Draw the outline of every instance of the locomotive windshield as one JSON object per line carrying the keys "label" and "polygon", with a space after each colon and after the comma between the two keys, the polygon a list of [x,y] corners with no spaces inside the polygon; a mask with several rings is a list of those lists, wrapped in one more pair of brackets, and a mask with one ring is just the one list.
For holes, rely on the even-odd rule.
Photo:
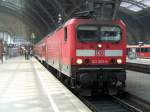
{"label": "locomotive windshield", "polygon": [[98,28],[97,26],[79,26],[78,29],[77,34],[77,38],[78,36],[79,41],[97,41],[99,37]]}
{"label": "locomotive windshield", "polygon": [[79,26],[77,29],[77,37],[79,41],[84,42],[90,42],[105,41],[111,41],[115,42],[120,40],[121,38],[121,31],[119,27],[115,26],[100,26],[102,27],[96,26],[89,26],[83,25],[85,26]]}

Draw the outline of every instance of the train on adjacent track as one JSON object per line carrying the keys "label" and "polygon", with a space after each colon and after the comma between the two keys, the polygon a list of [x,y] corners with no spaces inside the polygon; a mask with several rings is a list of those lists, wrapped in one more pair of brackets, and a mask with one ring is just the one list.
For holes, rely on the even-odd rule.
{"label": "train on adjacent track", "polygon": [[126,79],[126,70],[125,72],[126,66],[126,27],[124,23],[120,19],[116,20],[98,20],[94,19],[76,18],[72,18],[58,28],[53,32],[48,35],[39,42],[34,47],[35,56],[42,62],[46,63],[47,65],[52,67],[53,69],[57,70],[57,75],[60,79],[65,81],[70,87],[75,88],[87,88],[91,90],[106,91],[111,92],[120,88],[124,88]]}
{"label": "train on adjacent track", "polygon": [[127,56],[129,59],[142,58],[150,58],[150,45],[141,45],[143,46],[135,45],[127,45]]}

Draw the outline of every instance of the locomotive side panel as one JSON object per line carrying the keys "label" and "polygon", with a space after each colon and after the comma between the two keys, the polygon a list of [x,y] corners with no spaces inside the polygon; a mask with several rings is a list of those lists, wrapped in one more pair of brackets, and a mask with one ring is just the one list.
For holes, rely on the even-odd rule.
{"label": "locomotive side panel", "polygon": [[61,59],[60,64],[60,70],[61,72],[69,77],[73,76],[72,75],[71,69],[72,65],[71,62],[73,58],[73,55],[75,47],[75,31],[74,26],[73,24],[70,24],[66,25],[62,28],[64,32],[64,35],[61,35],[61,54],[60,61]]}
{"label": "locomotive side panel", "polygon": [[60,55],[60,48],[61,50],[60,43],[60,38],[62,37],[57,35],[60,33],[61,33],[61,31],[57,31],[59,32],[56,32],[48,37],[47,40],[47,58],[48,64],[55,68],[59,70],[59,60],[60,58],[59,59]]}

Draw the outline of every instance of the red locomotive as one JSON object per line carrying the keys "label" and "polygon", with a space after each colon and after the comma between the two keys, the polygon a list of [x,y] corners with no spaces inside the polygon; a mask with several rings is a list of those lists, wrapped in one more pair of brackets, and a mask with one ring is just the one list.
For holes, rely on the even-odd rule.
{"label": "red locomotive", "polygon": [[150,45],[141,45],[143,46],[135,45],[127,45],[127,52],[128,58],[132,59],[133,58],[150,58]]}
{"label": "red locomotive", "polygon": [[35,52],[37,57],[58,71],[59,77],[63,78],[71,87],[76,88],[93,88],[99,90],[105,89],[110,90],[114,87],[125,87],[126,73],[125,69],[126,63],[126,33],[125,24],[120,20],[106,20],[84,19],[74,18],[69,20],[64,24],[57,29],[42,40],[35,46]]}

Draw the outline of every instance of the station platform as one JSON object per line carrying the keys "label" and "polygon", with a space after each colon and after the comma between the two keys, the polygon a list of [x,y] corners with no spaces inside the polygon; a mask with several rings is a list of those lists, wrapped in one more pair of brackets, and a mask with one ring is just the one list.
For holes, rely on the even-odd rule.
{"label": "station platform", "polygon": [[150,102],[150,76],[149,74],[137,72],[133,71],[127,70],[127,74],[126,87],[126,91],[131,94],[138,97],[139,98],[144,100],[148,102]]}
{"label": "station platform", "polygon": [[16,57],[18,58],[14,58],[4,61],[3,65],[0,62],[0,112],[91,112],[91,110],[84,104],[63,85],[50,73],[34,58],[33,58],[29,60],[25,60],[24,57]]}
{"label": "station platform", "polygon": [[134,70],[140,72],[146,73],[150,73],[150,59],[142,59],[139,58],[135,59],[127,59],[127,69],[132,70]]}
{"label": "station platform", "polygon": [[127,63],[139,64],[146,65],[150,65],[150,59],[146,59],[139,58],[135,59],[127,59]]}
{"label": "station platform", "polygon": [[150,102],[150,95],[149,97],[150,93],[150,59],[146,59],[138,58],[136,59],[127,59],[127,68],[130,70],[127,70],[127,79],[126,84],[127,82],[126,91],[148,102]]}

